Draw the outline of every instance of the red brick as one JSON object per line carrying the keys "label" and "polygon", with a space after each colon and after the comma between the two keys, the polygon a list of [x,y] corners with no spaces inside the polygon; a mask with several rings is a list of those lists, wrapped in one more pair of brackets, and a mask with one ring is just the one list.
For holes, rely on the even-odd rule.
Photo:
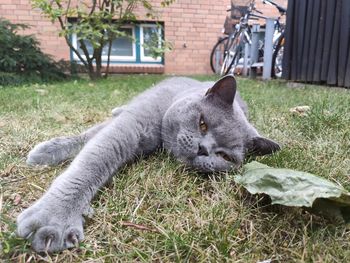
{"label": "red brick", "polygon": [[17,9],[17,6],[13,4],[3,4],[5,5],[0,5],[2,6],[2,10],[13,10]]}
{"label": "red brick", "polygon": [[18,16],[14,15],[4,15],[4,19],[5,17],[8,21],[9,20],[14,23],[18,22],[17,19],[18,21]]}
{"label": "red brick", "polygon": [[16,9],[15,11],[14,9],[14,14],[21,16],[22,15],[29,15],[30,14],[29,10],[24,10]]}

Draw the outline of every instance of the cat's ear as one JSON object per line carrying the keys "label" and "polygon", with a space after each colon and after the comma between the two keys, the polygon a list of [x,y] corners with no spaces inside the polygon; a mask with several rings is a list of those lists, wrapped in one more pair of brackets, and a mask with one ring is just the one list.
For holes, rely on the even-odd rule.
{"label": "cat's ear", "polygon": [[281,149],[280,145],[277,143],[269,139],[262,137],[254,137],[250,139],[250,140],[247,144],[247,154],[249,155],[253,155],[258,156],[270,154],[277,151]]}
{"label": "cat's ear", "polygon": [[222,78],[215,83],[214,86],[209,89],[206,94],[206,97],[217,97],[224,102],[228,104],[232,105],[236,92],[236,82],[235,78],[231,75],[227,75]]}

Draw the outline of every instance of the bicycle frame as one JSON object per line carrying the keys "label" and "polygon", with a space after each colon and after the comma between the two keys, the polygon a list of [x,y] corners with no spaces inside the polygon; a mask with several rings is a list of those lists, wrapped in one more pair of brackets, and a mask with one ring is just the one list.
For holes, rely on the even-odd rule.
{"label": "bicycle frame", "polygon": [[238,27],[237,27],[235,32],[229,40],[227,44],[230,48],[225,48],[225,54],[224,61],[222,67],[220,71],[220,75],[224,75],[229,73],[229,71],[234,71],[236,62],[235,64],[234,62],[238,53],[238,45],[243,42],[248,41],[251,43],[251,40],[249,35],[247,32],[246,28]]}
{"label": "bicycle frame", "polygon": [[224,61],[220,73],[222,75],[224,75],[235,70],[236,65],[235,61],[237,57],[239,49],[239,43],[247,43],[251,44],[250,30],[248,22],[250,17],[253,15],[252,13],[254,10],[255,1],[252,1],[250,4],[246,13],[243,17],[241,17],[240,21],[236,26],[235,32],[230,36],[229,40],[225,48],[225,52]]}

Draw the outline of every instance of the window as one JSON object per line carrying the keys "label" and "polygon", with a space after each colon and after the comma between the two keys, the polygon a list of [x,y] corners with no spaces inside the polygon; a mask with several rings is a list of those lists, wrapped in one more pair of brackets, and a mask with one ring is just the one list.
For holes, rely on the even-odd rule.
{"label": "window", "polygon": [[149,46],[156,46],[160,47],[161,43],[161,28],[157,27],[156,25],[144,24],[140,26],[140,33],[141,53],[141,61],[148,61],[155,62],[155,61],[160,62],[161,58],[160,57],[156,58],[152,57],[152,54],[150,50]]}
{"label": "window", "polygon": [[[128,27],[124,27],[119,31],[123,31],[127,36],[120,36],[115,39],[112,43],[110,61],[136,61],[136,50],[135,52],[136,47],[135,43],[131,40],[134,38],[135,40],[135,31],[133,27],[129,26]],[[78,44],[78,40],[76,34],[72,38],[72,42],[74,47],[78,49],[79,53],[84,57],[84,53],[83,52]],[[102,52],[102,60],[107,62],[108,56],[108,45],[104,45]],[[90,55],[92,55],[93,49],[92,45],[89,41],[85,40],[86,47]],[[80,60],[75,53],[73,53],[74,60]]]}
{"label": "window", "polygon": [[[127,35],[117,37],[112,43],[110,59],[111,63],[117,63],[154,64],[162,64],[163,61],[162,57],[153,58],[150,46],[161,47],[161,35],[162,29],[159,25],[153,24],[139,24],[137,25],[132,25],[124,26],[121,30]],[[71,39],[73,45],[84,58],[84,54],[80,47],[76,34],[74,34]],[[102,60],[103,62],[107,62],[108,56],[108,45],[103,47]],[[85,40],[85,41],[89,54],[92,54],[93,48],[90,42]],[[76,61],[80,61],[75,53],[71,51],[71,58]]]}

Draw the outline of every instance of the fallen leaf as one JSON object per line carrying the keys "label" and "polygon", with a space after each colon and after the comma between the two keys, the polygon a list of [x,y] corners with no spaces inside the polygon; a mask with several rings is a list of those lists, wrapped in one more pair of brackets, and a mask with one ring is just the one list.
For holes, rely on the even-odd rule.
{"label": "fallen leaf", "polygon": [[58,113],[54,113],[52,116],[54,120],[60,123],[68,123],[66,122],[70,119],[68,117],[62,114]]}
{"label": "fallen leaf", "polygon": [[8,166],[0,173],[0,177],[7,177],[12,174],[15,170],[16,166],[14,165],[10,165]]}
{"label": "fallen leaf", "polygon": [[310,110],[311,109],[310,106],[295,106],[297,107],[290,108],[289,111],[294,114],[300,116],[306,116]]}
{"label": "fallen leaf", "polygon": [[232,248],[230,252],[230,256],[232,257],[236,256],[237,253],[235,249]]}
{"label": "fallen leaf", "polygon": [[259,261],[256,263],[270,263],[273,261],[270,259],[266,259],[268,260]]}
{"label": "fallen leaf", "polygon": [[112,92],[112,96],[113,96],[117,97],[121,95],[123,93],[119,90],[117,89]]}
{"label": "fallen leaf", "polygon": [[16,207],[21,201],[21,196],[19,194],[15,194],[15,196],[13,198],[13,203]]}
{"label": "fallen leaf", "polygon": [[266,194],[271,198],[272,204],[278,204],[288,206],[309,208],[310,211],[332,219],[341,219],[346,222],[350,220],[350,193],[346,191],[343,187],[325,179],[309,173],[289,169],[277,168],[273,168],[263,164],[254,161],[244,166],[244,172],[242,176],[236,176],[234,180],[248,190],[252,194]]}
{"label": "fallen leaf", "polygon": [[83,119],[84,124],[87,124],[96,122],[93,116],[84,116]]}
{"label": "fallen leaf", "polygon": [[48,90],[42,89],[35,89],[35,90],[38,94],[43,96],[48,94]]}
{"label": "fallen leaf", "polygon": [[287,87],[292,88],[305,88],[305,84],[303,83],[289,82],[287,82]]}

